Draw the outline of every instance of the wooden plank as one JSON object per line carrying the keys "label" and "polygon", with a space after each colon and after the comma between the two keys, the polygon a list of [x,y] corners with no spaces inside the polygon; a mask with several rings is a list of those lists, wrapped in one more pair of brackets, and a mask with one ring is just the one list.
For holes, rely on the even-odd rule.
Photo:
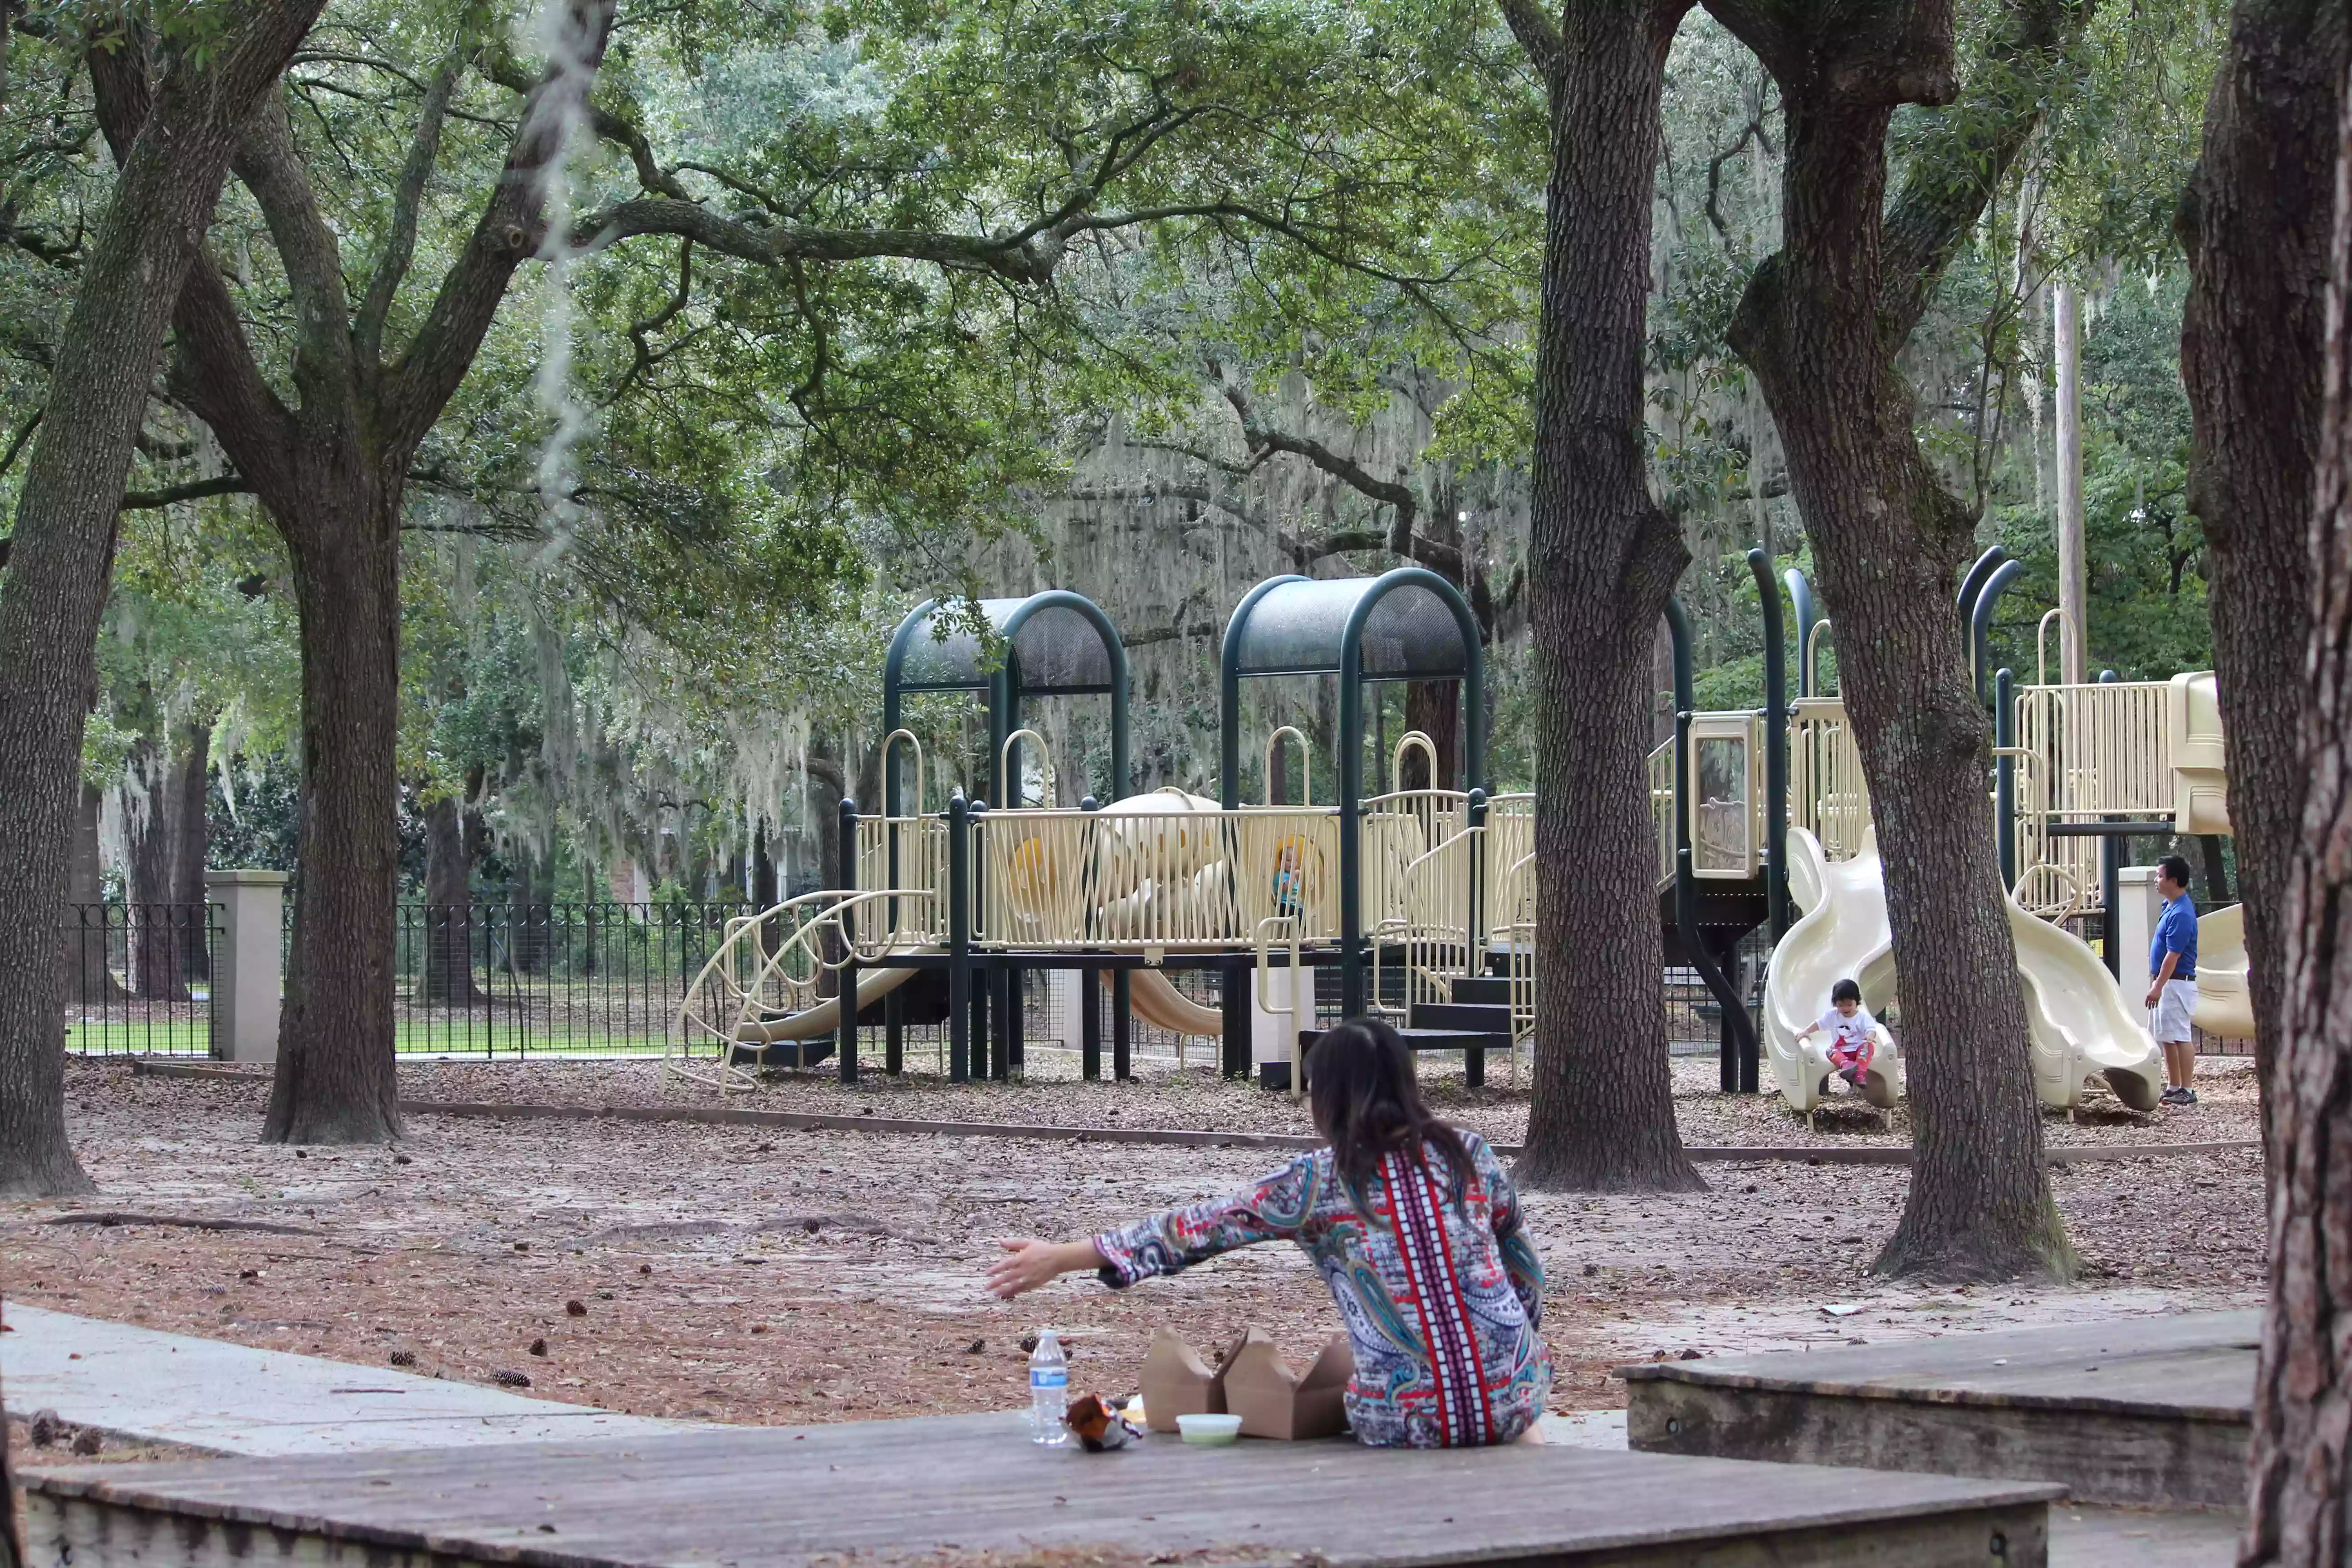
{"label": "wooden plank", "polygon": [[1366,1449],[1347,1441],[1192,1448],[1167,1437],[1107,1456],[1034,1447],[1018,1415],[994,1415],[802,1428],[736,1428],[627,1443],[537,1445],[302,1460],[89,1468],[33,1475],[34,1562],[40,1568],[152,1568],[159,1560],[212,1568],[273,1561],[433,1568],[477,1563],[574,1568],[647,1564],[813,1565],[857,1557],[945,1563],[987,1554],[992,1568],[1047,1554],[1104,1562],[1292,1563],[1308,1555],[1330,1568],[1411,1568],[1438,1563],[1680,1564],[1746,1568],[1784,1563],[2042,1564],[2053,1487],[1539,1447],[1418,1453]]}
{"label": "wooden plank", "polygon": [[2234,1506],[2242,1501],[2260,1318],[2251,1310],[1943,1337],[1937,1340],[1621,1368],[1630,1385],[1628,1443],[1642,1451],[2063,1482],[2078,1500],[2177,1507]]}

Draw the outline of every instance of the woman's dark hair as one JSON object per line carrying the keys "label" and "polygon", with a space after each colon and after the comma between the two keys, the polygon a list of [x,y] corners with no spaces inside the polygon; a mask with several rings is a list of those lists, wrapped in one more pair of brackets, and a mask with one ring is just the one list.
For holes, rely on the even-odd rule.
{"label": "woman's dark hair", "polygon": [[1863,1002],[1863,995],[1857,982],[1852,978],[1842,978],[1833,984],[1831,998],[1832,1005],[1851,999],[1858,1005]]}
{"label": "woman's dark hair", "polygon": [[1392,1026],[1375,1018],[1355,1018],[1325,1031],[1313,1045],[1308,1078],[1310,1106],[1317,1129],[1332,1145],[1338,1172],[1362,1209],[1364,1194],[1386,1154],[1402,1150],[1427,1173],[1426,1145],[1433,1143],[1444,1154],[1457,1203],[1471,1170],[1471,1159],[1459,1131],[1432,1113],[1418,1088],[1412,1055]]}

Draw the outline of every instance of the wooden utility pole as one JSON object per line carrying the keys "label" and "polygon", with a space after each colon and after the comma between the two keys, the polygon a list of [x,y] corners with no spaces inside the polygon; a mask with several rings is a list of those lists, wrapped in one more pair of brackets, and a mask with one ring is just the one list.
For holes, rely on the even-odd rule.
{"label": "wooden utility pole", "polygon": [[2086,674],[2086,603],[2080,403],[2080,353],[2075,289],[2069,282],[2053,283],[2056,383],[2057,538],[2060,606],[2062,610],[2062,679],[2068,684],[2082,684]]}

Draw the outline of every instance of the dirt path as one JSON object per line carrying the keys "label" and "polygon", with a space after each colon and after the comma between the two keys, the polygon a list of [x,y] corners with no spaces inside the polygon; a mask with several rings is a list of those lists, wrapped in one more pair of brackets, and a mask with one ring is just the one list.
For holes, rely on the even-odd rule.
{"label": "dirt path", "polygon": [[[977,1278],[998,1236],[1079,1233],[1223,1190],[1263,1173],[1265,1155],[1232,1151],[631,1123],[496,1121],[417,1117],[399,1149],[302,1151],[259,1145],[260,1086],[132,1077],[121,1067],[76,1064],[68,1090],[78,1148],[105,1194],[96,1204],[0,1206],[0,1277],[14,1300],[374,1366],[412,1355],[419,1371],[478,1381],[520,1371],[536,1394],[640,1413],[742,1422],[799,1422],[1003,1407],[1024,1394],[1022,1336],[1049,1321],[1069,1336],[1078,1386],[1129,1390],[1152,1326],[1164,1321],[1206,1346],[1253,1322],[1303,1353],[1334,1326],[1327,1296],[1297,1252],[1264,1247],[1123,1294],[1076,1279],[1011,1307],[986,1299]],[[1528,1211],[1551,1280],[1548,1332],[1561,1364],[1559,1409],[1621,1405],[1609,1365],[1690,1348],[1717,1352],[2247,1303],[2261,1288],[2260,1163],[2252,1153],[2077,1166],[2053,1177],[2087,1276],[2071,1289],[1923,1291],[1878,1289],[1865,1268],[1900,1211],[1902,1170],[1779,1163],[1709,1167],[1711,1193],[1677,1199],[1530,1195]],[[1245,1110],[1290,1115],[1283,1101],[1247,1089],[1183,1083],[1098,1107],[1059,1087],[1054,1120],[1111,1108],[1138,1122],[1237,1128]],[[611,1090],[585,1067],[462,1069],[504,1079],[435,1089],[452,1098],[541,1100],[555,1087]],[[60,1213],[102,1209],[271,1222],[300,1232],[44,1224]],[[970,1114],[910,1089],[879,1091],[895,1114]],[[2053,1137],[2144,1138],[2147,1130],[2053,1125]],[[2208,1100],[2215,1122],[2235,1114],[2225,1084]],[[1497,1119],[1524,1109],[1497,1095]]]}

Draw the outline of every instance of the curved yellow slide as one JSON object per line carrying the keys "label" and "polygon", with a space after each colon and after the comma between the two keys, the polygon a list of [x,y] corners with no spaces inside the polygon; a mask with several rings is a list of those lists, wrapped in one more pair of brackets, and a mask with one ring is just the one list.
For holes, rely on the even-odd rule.
{"label": "curved yellow slide", "polygon": [[[1166,974],[1151,968],[1130,970],[1129,1001],[1131,1013],[1150,1025],[1177,1034],[1217,1037],[1223,1035],[1223,1016],[1218,1010],[1196,1004],[1178,991]],[[1113,983],[1113,972],[1104,971],[1103,981],[1107,987]]]}

